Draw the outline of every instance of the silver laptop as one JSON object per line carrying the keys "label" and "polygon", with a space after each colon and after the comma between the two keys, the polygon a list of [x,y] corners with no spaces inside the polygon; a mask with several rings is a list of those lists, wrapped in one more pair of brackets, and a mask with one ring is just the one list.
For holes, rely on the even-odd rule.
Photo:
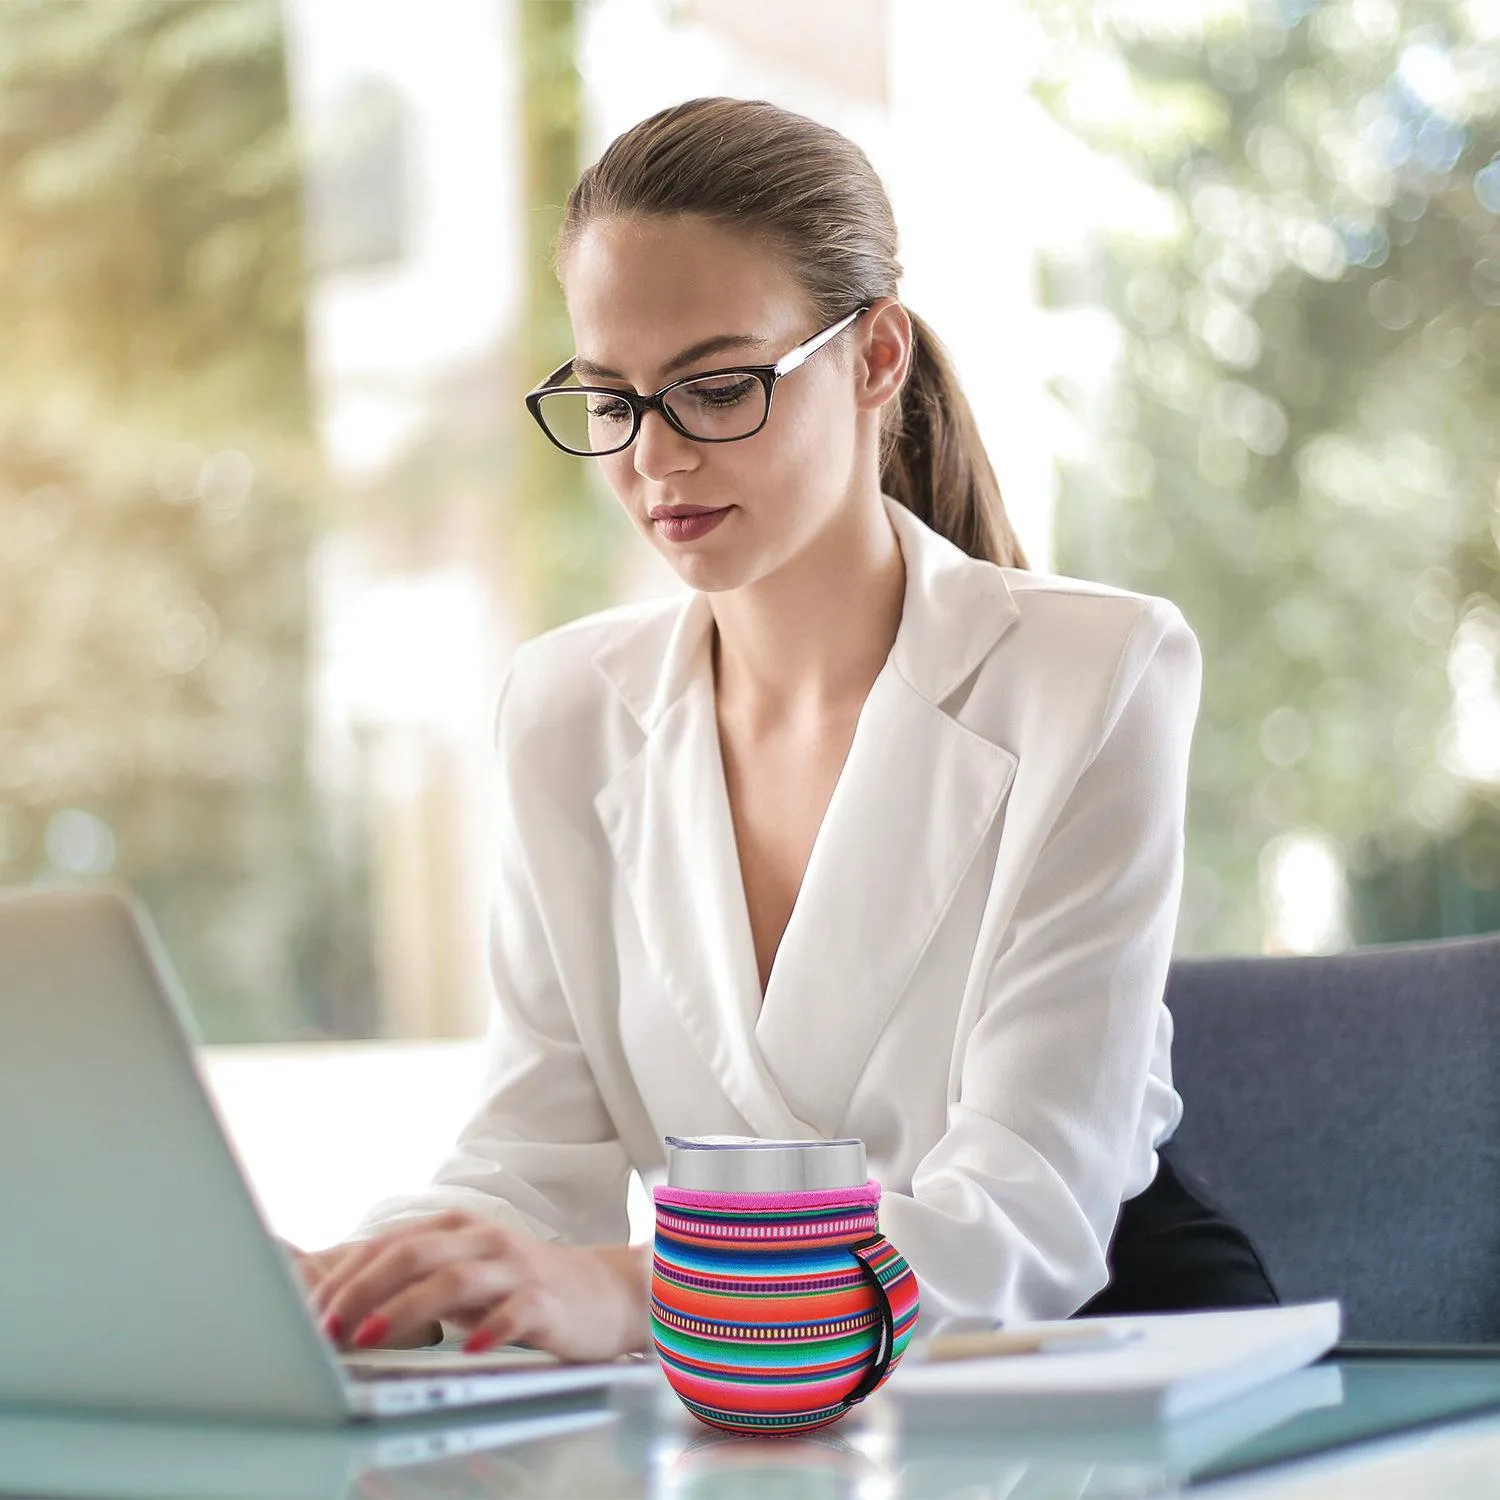
{"label": "silver laptop", "polygon": [[533,1350],[504,1349],[476,1357],[435,1350],[343,1358],[316,1326],[292,1258],[269,1230],[226,1137],[196,1065],[188,1020],[149,922],[128,896],[114,889],[51,889],[0,893],[0,1403],[328,1423],[538,1397],[655,1379],[654,1367],[640,1358],[590,1365],[563,1364]]}

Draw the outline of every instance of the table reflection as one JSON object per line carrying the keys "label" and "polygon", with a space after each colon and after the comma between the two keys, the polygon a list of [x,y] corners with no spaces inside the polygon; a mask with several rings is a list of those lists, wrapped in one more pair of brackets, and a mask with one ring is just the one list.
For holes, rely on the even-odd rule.
{"label": "table reflection", "polygon": [[1007,1426],[1003,1406],[984,1424],[948,1422],[925,1407],[919,1420],[884,1390],[831,1429],[777,1438],[722,1433],[699,1425],[664,1387],[621,1392],[610,1403],[590,1393],[461,1415],[332,1431],[244,1424],[188,1423],[0,1411],[0,1493],[124,1500],[453,1500],[459,1497],[638,1497],[642,1500],[1069,1500],[1116,1500],[1182,1490],[1206,1479],[1418,1424],[1500,1406],[1500,1359],[1332,1363],[1303,1371],[1184,1421],[1158,1426],[1089,1427],[1079,1411],[1065,1426]]}
{"label": "table reflection", "polygon": [[657,1443],[650,1467],[652,1500],[794,1500],[880,1500],[894,1493],[887,1435],[865,1423],[848,1432],[840,1428],[774,1438],[714,1431],[688,1434],[683,1442],[670,1435]]}

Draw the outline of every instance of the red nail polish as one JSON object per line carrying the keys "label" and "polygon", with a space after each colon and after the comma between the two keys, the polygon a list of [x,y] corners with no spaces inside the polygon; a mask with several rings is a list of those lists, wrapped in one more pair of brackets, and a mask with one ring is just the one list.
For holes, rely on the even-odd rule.
{"label": "red nail polish", "polygon": [[496,1342],[496,1336],[492,1331],[481,1328],[472,1333],[463,1345],[463,1352],[474,1354],[485,1352],[494,1346]]}
{"label": "red nail polish", "polygon": [[343,1332],[341,1320],[335,1314],[329,1314],[323,1319],[322,1326],[323,1331],[328,1338],[336,1342],[341,1340]]}
{"label": "red nail polish", "polygon": [[352,1342],[355,1347],[364,1348],[378,1344],[390,1330],[389,1319],[380,1315],[373,1315],[363,1320],[354,1331]]}

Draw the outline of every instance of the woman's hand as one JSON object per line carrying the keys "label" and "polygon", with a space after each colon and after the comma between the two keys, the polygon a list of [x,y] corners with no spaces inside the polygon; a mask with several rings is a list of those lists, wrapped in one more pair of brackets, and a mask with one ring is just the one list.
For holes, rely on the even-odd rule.
{"label": "woman's hand", "polygon": [[647,1347],[649,1340],[649,1249],[622,1245],[580,1247],[556,1244],[467,1212],[452,1211],[399,1226],[376,1238],[318,1253],[327,1259],[311,1292],[326,1333],[336,1342],[358,1348],[405,1347],[437,1340],[439,1319],[458,1325],[470,1334],[465,1349],[475,1353],[502,1343],[522,1342],[570,1361],[602,1360]]}
{"label": "woman's hand", "polygon": [[355,1247],[348,1245],[338,1245],[316,1252],[304,1251],[284,1240],[283,1245],[292,1256],[298,1272],[308,1293],[314,1295],[322,1283],[348,1252]]}

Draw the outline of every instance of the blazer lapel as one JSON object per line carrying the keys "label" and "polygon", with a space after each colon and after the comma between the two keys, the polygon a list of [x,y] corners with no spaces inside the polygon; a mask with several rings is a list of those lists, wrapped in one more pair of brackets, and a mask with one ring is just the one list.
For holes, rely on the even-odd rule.
{"label": "blazer lapel", "polygon": [[757,1136],[802,1137],[815,1132],[788,1109],[755,1042],[754,1028],[760,1005],[759,982],[723,772],[709,659],[712,617],[703,596],[693,596],[679,618],[656,681],[633,682],[629,674],[635,663],[624,654],[598,662],[632,704],[647,733],[643,747],[595,797],[595,808],[625,882],[656,981],[717,1083]]}
{"label": "blazer lapel", "polygon": [[1001,570],[973,562],[890,499],[886,500],[906,566],[906,592],[897,640],[864,705],[850,751],[819,832],[762,1001],[720,752],[709,652],[713,616],[705,596],[691,595],[665,641],[625,633],[595,659],[644,729],[644,744],[595,797],[596,811],[629,892],[646,950],[666,999],[727,1097],[756,1134],[773,1137],[833,1135],[876,1038],[904,990],[1008,792],[1017,763],[1015,754],[966,728],[947,705],[1018,616]]}
{"label": "blazer lapel", "polygon": [[773,968],[754,1035],[789,1107],[829,1136],[837,1132],[858,1076],[1006,798],[1018,762],[1013,752],[968,730],[946,706],[1018,616],[1001,571],[972,561],[888,499],[908,574],[902,619],[893,651],[871,690],[814,848]]}
{"label": "blazer lapel", "polygon": [[1005,798],[1017,761],[1013,754],[966,731],[933,707],[889,666],[873,687],[817,840],[792,915],[777,954],[755,1036],[789,1106],[827,1135],[838,1133],[845,1106],[878,1035],[900,997]]}

